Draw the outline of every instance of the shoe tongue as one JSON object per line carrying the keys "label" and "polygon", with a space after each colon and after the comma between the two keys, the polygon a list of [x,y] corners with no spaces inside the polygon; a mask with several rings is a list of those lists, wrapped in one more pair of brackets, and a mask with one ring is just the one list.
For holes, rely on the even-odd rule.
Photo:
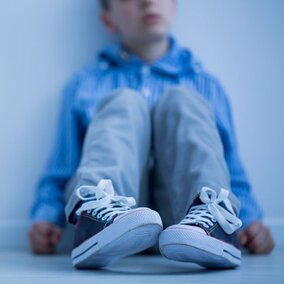
{"label": "shoe tongue", "polygon": [[205,204],[200,200],[199,195],[198,193],[194,198],[193,201],[190,206],[187,213],[188,213],[193,206]]}

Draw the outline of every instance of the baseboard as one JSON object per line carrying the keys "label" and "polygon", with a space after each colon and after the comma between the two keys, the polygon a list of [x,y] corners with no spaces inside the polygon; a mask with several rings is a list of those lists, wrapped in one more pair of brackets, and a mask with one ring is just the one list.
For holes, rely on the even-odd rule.
{"label": "baseboard", "polygon": [[[12,221],[8,222],[0,222],[0,234],[1,238],[0,249],[3,250],[24,250],[28,248],[29,244],[27,234],[30,224],[25,221]],[[264,220],[264,222],[270,229],[274,237],[276,243],[276,247],[280,247],[284,248],[284,218],[269,218]],[[73,226],[68,225],[65,231],[61,242],[58,248],[58,252],[66,252],[70,251],[72,247],[73,235]]]}
{"label": "baseboard", "polygon": [[0,223],[0,234],[1,238],[0,249],[6,249],[4,250],[15,249],[22,249],[27,247],[28,245],[28,241],[27,234],[29,226],[29,223],[24,221],[11,221],[10,219],[10,222],[2,221]]}

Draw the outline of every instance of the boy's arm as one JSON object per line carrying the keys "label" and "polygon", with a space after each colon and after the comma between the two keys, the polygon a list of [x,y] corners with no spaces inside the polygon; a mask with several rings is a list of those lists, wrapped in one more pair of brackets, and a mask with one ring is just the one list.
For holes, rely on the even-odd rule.
{"label": "boy's arm", "polygon": [[60,110],[55,142],[52,153],[49,159],[45,170],[37,185],[36,194],[30,214],[33,222],[40,221],[48,222],[59,226],[62,228],[66,225],[64,212],[65,200],[64,188],[65,188],[67,182],[74,172],[79,162],[83,133],[78,120],[78,116],[74,106],[76,90],[79,82],[78,78],[75,78],[68,84],[63,93],[63,98]]}
{"label": "boy's arm", "polygon": [[250,184],[238,151],[238,146],[233,119],[231,108],[229,100],[222,87],[218,84],[216,95],[218,93],[217,112],[217,121],[224,147],[225,158],[227,163],[231,178],[231,189],[240,200],[241,204],[240,217],[243,223],[243,227],[239,232],[239,238],[242,245],[248,248],[251,253],[268,253],[272,251],[274,247],[274,242],[268,228],[262,223],[263,213],[252,192]]}

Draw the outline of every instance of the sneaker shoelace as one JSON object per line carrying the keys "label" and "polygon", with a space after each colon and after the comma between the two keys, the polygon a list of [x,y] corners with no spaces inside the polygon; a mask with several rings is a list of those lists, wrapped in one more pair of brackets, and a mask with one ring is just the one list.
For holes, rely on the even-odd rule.
{"label": "sneaker shoelace", "polygon": [[77,216],[83,211],[88,211],[86,212],[101,219],[104,221],[110,221],[115,215],[119,215],[124,213],[132,207],[136,205],[136,201],[133,197],[129,197],[114,195],[114,190],[111,179],[102,179],[97,186],[89,186],[85,185],[81,186],[76,190],[76,194],[80,199],[84,201],[80,208],[76,212]]}
{"label": "sneaker shoelace", "polygon": [[[242,223],[240,219],[236,215],[228,198],[229,194],[229,191],[225,189],[221,189],[218,197],[216,191],[208,187],[202,187],[199,197],[204,204],[196,205],[191,208],[185,218],[179,223],[188,225],[193,224],[200,224],[207,228],[211,227],[217,221],[222,228],[227,234],[231,234],[241,227]],[[226,208],[225,208],[219,204],[223,203]]]}

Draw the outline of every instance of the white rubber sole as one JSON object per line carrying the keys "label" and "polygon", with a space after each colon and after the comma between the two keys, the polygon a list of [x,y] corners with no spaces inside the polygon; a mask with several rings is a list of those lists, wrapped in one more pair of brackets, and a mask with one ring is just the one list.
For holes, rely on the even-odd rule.
{"label": "white rubber sole", "polygon": [[79,269],[91,269],[100,268],[110,264],[121,258],[140,252],[152,246],[157,242],[163,227],[161,219],[158,213],[148,208],[141,207],[131,210],[130,212],[116,218],[113,223],[100,232],[83,243],[72,251],[72,262],[73,266]]}
{"label": "white rubber sole", "polygon": [[199,232],[192,230],[184,225],[173,225],[162,232],[159,239],[159,247],[162,255],[169,259],[184,262],[192,262],[208,268],[234,268],[240,266],[241,262],[241,251],[233,246],[229,244]]}

